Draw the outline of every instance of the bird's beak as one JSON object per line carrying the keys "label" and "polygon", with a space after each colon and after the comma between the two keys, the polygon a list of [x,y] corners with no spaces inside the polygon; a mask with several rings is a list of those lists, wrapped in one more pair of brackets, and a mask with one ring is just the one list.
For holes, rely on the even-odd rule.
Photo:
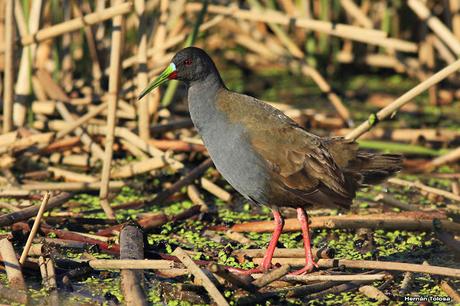
{"label": "bird's beak", "polygon": [[170,63],[170,64],[154,81],[150,83],[144,91],[139,95],[138,100],[140,100],[141,99],[151,91],[162,84],[171,79],[176,79],[177,75],[176,67],[174,63]]}

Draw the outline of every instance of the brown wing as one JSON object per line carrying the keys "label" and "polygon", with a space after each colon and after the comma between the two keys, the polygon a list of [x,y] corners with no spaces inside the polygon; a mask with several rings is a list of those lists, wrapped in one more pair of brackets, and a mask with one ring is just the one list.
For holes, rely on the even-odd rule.
{"label": "brown wing", "polygon": [[345,178],[341,170],[318,136],[308,133],[283,113],[267,104],[254,98],[226,91],[222,91],[218,96],[217,106],[222,111],[226,113],[232,122],[241,124],[247,127],[248,136],[253,148],[267,163],[271,168],[273,176],[287,188],[307,194],[315,191],[321,188],[322,192],[329,194],[333,197],[348,198],[353,197],[346,188]]}

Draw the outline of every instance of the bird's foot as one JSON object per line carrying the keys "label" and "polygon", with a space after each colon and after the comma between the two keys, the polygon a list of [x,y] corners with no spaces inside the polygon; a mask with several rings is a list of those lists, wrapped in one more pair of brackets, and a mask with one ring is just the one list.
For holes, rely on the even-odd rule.
{"label": "bird's foot", "polygon": [[302,275],[306,274],[310,272],[315,268],[319,268],[318,267],[317,263],[312,260],[310,262],[305,265],[302,269],[288,273],[291,275]]}

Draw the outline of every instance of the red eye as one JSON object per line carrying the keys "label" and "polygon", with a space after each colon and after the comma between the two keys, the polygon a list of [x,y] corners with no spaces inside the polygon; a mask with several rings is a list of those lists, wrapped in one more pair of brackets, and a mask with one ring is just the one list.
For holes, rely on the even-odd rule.
{"label": "red eye", "polygon": [[190,59],[186,59],[185,61],[184,59],[184,63],[186,66],[190,66],[192,64],[192,60]]}

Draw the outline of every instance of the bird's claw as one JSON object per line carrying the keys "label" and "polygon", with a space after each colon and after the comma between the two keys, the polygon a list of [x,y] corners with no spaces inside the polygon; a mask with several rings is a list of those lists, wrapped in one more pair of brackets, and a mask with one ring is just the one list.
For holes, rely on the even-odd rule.
{"label": "bird's claw", "polygon": [[305,265],[302,269],[288,273],[291,275],[302,275],[306,274],[310,272],[315,268],[319,268],[318,267],[317,263],[312,260],[310,262]]}

